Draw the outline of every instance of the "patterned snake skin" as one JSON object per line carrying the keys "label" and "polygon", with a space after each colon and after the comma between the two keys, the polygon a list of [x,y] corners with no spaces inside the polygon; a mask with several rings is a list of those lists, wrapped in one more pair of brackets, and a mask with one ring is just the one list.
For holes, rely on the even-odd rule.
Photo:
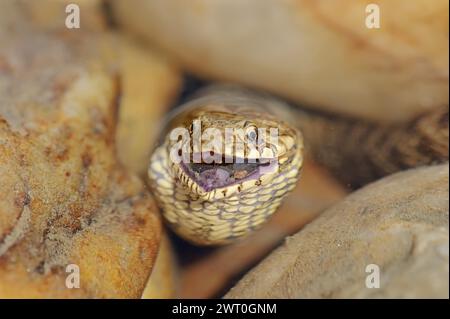
{"label": "patterned snake skin", "polygon": [[[332,117],[297,110],[272,97],[230,86],[213,86],[171,115],[162,135],[162,139],[151,157],[148,173],[150,185],[168,223],[177,234],[194,243],[201,245],[225,244],[245,235],[261,226],[276,210],[286,195],[295,187],[303,162],[303,136],[305,140],[307,154],[326,166],[352,188],[362,185],[382,176],[407,168],[444,162],[448,161],[448,106],[437,109],[407,123],[395,125],[384,125],[353,120],[346,118]],[[199,181],[169,159],[170,144],[168,131],[175,127],[191,128],[194,119],[201,119],[205,127],[242,127],[250,123],[259,127],[278,127],[280,132],[278,154],[279,165],[275,173],[263,174],[258,178],[206,191],[199,186]],[[299,128],[302,133],[293,127]]]}

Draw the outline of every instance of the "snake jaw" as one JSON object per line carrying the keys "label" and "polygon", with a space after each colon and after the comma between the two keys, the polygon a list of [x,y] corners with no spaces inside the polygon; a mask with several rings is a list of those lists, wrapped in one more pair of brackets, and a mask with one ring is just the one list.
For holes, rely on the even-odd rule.
{"label": "snake jaw", "polygon": [[278,159],[267,159],[260,162],[241,163],[243,160],[234,163],[218,164],[214,163],[210,164],[202,163],[197,164],[185,163],[174,164],[173,167],[174,172],[183,185],[201,197],[208,200],[224,198],[240,192],[248,190],[252,187],[256,187],[269,181],[278,171]]}

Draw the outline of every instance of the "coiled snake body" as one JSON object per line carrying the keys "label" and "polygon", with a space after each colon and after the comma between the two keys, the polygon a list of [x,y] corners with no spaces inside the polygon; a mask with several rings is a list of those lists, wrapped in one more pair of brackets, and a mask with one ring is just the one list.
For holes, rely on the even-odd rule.
{"label": "coiled snake body", "polygon": [[[212,86],[197,98],[187,103],[170,116],[160,140],[151,157],[148,173],[151,188],[167,222],[177,234],[190,241],[202,245],[225,244],[245,235],[261,226],[276,210],[285,196],[295,187],[302,167],[304,154],[303,136],[305,140],[307,153],[328,167],[344,181],[354,188],[384,175],[412,167],[448,161],[448,106],[440,108],[407,123],[395,125],[383,125],[295,110],[273,97],[231,86]],[[209,136],[210,142],[219,141],[224,142],[212,152],[208,150],[205,158],[204,139],[195,129],[195,123],[201,123],[201,131],[215,130]],[[278,138],[275,143],[266,136],[261,136],[260,129],[277,129]],[[227,139],[226,129],[236,130]],[[235,153],[243,143],[245,146],[241,153]],[[178,161],[174,160],[173,154],[178,155]],[[200,147],[195,143],[200,139]]]}

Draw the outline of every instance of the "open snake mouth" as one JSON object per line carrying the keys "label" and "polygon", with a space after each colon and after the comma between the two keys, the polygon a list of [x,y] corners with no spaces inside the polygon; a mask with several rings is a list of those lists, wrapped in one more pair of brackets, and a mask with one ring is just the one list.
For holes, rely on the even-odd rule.
{"label": "open snake mouth", "polygon": [[272,171],[275,166],[276,162],[275,160],[258,160],[254,163],[245,162],[244,160],[236,160],[235,163],[214,163],[210,164],[202,163],[181,163],[184,171],[201,187],[207,192],[212,190],[237,184],[250,180],[258,180],[263,175]]}

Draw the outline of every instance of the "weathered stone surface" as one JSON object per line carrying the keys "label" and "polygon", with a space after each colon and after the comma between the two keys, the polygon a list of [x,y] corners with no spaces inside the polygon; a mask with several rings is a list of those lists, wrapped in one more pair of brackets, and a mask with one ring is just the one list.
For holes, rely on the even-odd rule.
{"label": "weathered stone surface", "polygon": [[380,0],[376,2],[380,6],[381,24],[379,29],[370,29],[365,25],[366,7],[370,2],[363,0],[334,1],[296,0],[251,0],[241,1],[219,0],[214,1],[200,0],[195,1],[175,0],[156,1],[142,0],[112,1],[116,18],[120,25],[161,47],[182,66],[195,74],[208,78],[233,81],[267,90],[319,109],[376,120],[406,120],[420,113],[448,102],[448,0]]}
{"label": "weathered stone surface", "polygon": [[[113,52],[114,43],[108,35],[88,32],[42,32],[39,27],[19,19],[11,25],[0,18],[0,284],[0,298],[140,298],[143,292],[157,255],[161,234],[161,224],[156,206],[141,180],[124,170],[117,157],[114,138],[116,133],[118,100],[120,93],[120,71],[115,66],[118,60],[108,62],[103,51]],[[79,289],[68,289],[76,286],[79,278]]]}
{"label": "weathered stone surface", "polygon": [[152,49],[120,34],[117,38],[116,52],[110,52],[117,54],[120,66],[122,86],[121,101],[116,138],[119,159],[128,170],[143,176],[147,169],[151,151],[161,128],[159,124],[178,94],[181,84],[181,74],[176,67]]}
{"label": "weathered stone surface", "polygon": [[[449,287],[448,248],[449,236],[448,216],[449,206],[449,165],[443,165],[416,169],[396,174],[369,185],[350,195],[344,200],[330,209],[294,236],[287,238],[285,243],[245,276],[226,296],[226,298],[414,298],[448,298]],[[380,269],[380,288],[366,288],[366,266],[370,264],[377,264]]]}

